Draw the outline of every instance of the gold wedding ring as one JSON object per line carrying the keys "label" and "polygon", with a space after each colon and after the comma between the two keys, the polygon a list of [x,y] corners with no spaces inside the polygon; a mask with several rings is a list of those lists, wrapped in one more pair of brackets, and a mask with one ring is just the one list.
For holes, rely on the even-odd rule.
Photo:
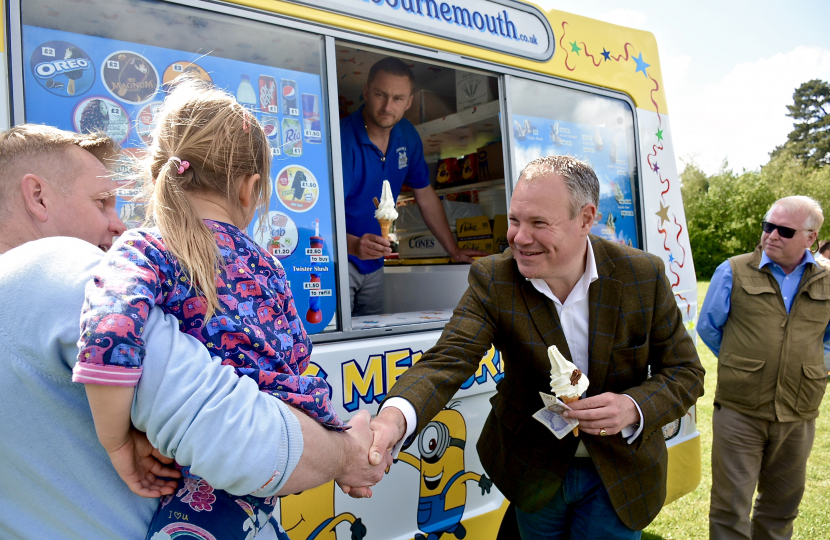
{"label": "gold wedding ring", "polygon": [[605,437],[607,434],[606,430],[603,428],[601,428],[599,434],[600,436]]}

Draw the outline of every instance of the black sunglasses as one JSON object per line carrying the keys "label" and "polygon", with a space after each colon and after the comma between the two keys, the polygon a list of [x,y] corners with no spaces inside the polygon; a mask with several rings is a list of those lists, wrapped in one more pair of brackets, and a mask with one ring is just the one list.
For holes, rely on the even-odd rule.
{"label": "black sunglasses", "polygon": [[798,230],[764,221],[762,221],[762,229],[764,233],[770,234],[777,229],[779,234],[782,238],[789,239],[793,238],[793,237]]}

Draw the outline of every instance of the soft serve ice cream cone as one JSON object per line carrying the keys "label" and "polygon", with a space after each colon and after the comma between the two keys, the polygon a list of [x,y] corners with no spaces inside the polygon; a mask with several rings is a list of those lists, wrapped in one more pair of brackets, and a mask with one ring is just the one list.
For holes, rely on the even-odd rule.
{"label": "soft serve ice cream cone", "polygon": [[[550,385],[552,393],[564,403],[570,403],[579,400],[581,395],[586,391],[589,385],[589,380],[573,363],[564,358],[555,345],[548,348],[548,355],[551,365],[551,380]],[[578,427],[573,430],[575,436],[578,436]]]}
{"label": "soft serve ice cream cone", "polygon": [[396,201],[392,195],[391,188],[388,180],[383,180],[382,195],[380,201],[377,206],[375,217],[378,221],[381,227],[381,232],[384,239],[389,240],[389,231],[393,222],[398,216],[396,209]]}

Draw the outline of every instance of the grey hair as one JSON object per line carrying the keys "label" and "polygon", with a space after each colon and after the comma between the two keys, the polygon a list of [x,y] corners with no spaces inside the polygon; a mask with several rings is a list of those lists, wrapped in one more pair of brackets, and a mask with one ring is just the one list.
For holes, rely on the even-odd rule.
{"label": "grey hair", "polygon": [[520,179],[529,182],[535,179],[556,174],[562,177],[570,195],[569,212],[570,219],[574,219],[586,204],[593,204],[597,209],[599,204],[600,188],[599,181],[594,171],[590,165],[571,156],[548,156],[534,159],[525,166],[520,175]]}
{"label": "grey hair", "polygon": [[817,231],[822,227],[824,219],[822,209],[820,203],[808,196],[789,196],[780,199],[773,203],[764,216],[764,220],[768,221],[770,216],[774,209],[779,207],[792,217],[801,216],[805,216],[803,227],[805,236],[813,231]]}

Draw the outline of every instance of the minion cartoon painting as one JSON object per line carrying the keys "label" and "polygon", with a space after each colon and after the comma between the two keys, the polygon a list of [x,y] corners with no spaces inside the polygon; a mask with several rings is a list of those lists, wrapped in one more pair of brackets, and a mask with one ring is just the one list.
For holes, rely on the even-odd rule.
{"label": "minion cartoon painting", "polygon": [[336,515],[334,505],[334,481],[315,488],[281,498],[280,503],[280,522],[286,533],[294,540],[337,540],[336,526],[344,522],[350,523],[351,540],[362,540],[366,536],[367,530],[361,519],[348,512]]}
{"label": "minion cartoon painting", "polygon": [[466,538],[466,531],[461,522],[466,503],[466,481],[476,480],[483,493],[490,492],[493,483],[487,476],[465,471],[464,454],[466,443],[466,424],[461,412],[448,408],[441,411],[425,428],[421,433],[418,440],[420,459],[411,454],[403,452],[399,455],[398,460],[407,463],[420,471],[420,487],[417,520],[419,529],[423,534],[415,534],[415,540],[438,540],[445,534],[453,534],[458,540]]}

